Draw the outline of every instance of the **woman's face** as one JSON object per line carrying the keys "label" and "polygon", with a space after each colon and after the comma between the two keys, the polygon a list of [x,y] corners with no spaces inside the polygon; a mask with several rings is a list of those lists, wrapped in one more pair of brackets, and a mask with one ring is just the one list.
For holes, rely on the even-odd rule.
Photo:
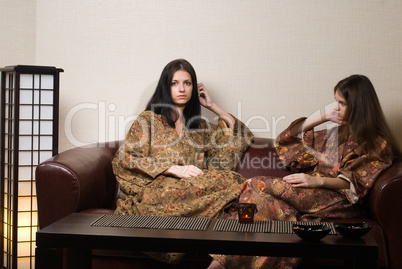
{"label": "woman's face", "polygon": [[173,103],[179,108],[185,109],[184,108],[186,104],[189,100],[190,100],[192,95],[193,85],[191,77],[189,73],[183,70],[179,70],[174,73],[174,74],[172,78],[170,89],[171,89],[171,95]]}
{"label": "woman's face", "polygon": [[341,121],[346,121],[345,117],[346,113],[347,106],[347,102],[343,95],[338,91],[340,90],[336,90],[335,95],[336,105],[335,103],[334,109],[338,120]]}

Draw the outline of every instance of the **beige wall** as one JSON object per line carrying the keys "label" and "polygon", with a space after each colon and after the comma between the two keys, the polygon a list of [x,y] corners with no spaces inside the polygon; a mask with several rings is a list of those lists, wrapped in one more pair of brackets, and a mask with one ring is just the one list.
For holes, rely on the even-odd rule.
{"label": "beige wall", "polygon": [[175,0],[133,1],[79,0],[2,0],[1,16],[0,66],[23,64],[48,65],[62,68],[66,71],[61,74],[60,127],[60,151],[76,146],[97,141],[105,141],[123,138],[130,122],[141,112],[152,93],[161,72],[166,63],[175,58],[186,58],[195,66],[199,80],[207,86],[214,100],[224,108],[248,123],[258,137],[274,137],[298,116],[307,116],[333,102],[332,88],[341,79],[354,73],[365,74],[372,80],[392,129],[398,138],[402,136],[401,112],[402,108],[401,84],[402,80],[402,2],[398,0],[379,1],[341,0],[270,1],[220,0],[179,1]]}
{"label": "beige wall", "polygon": [[35,64],[36,49],[35,45],[36,23],[36,1],[18,0],[0,0],[0,66],[3,67],[7,65],[28,64]]}

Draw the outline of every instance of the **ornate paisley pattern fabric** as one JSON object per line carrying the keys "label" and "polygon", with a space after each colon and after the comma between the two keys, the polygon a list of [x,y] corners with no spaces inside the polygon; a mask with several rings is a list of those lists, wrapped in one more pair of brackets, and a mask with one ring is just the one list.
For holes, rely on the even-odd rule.
{"label": "ornate paisley pattern fabric", "polygon": [[[278,155],[292,171],[306,173],[316,177],[341,177],[349,180],[358,200],[350,198],[350,193],[346,190],[333,190],[321,188],[312,189],[308,188],[294,188],[280,178],[262,177],[255,177],[247,180],[240,195],[239,202],[257,203],[257,211],[254,218],[258,220],[317,221],[334,218],[355,218],[363,215],[362,208],[363,199],[380,173],[392,164],[392,154],[385,141],[379,141],[377,151],[369,154],[364,152],[361,145],[357,145],[352,136],[344,143],[338,144],[338,127],[328,130],[315,131],[311,130],[305,133],[301,139],[290,135],[289,130],[295,124],[302,124],[304,117],[292,123],[287,129],[278,136],[275,143]],[[300,258],[290,258],[251,256],[210,255],[228,269],[243,268],[296,268],[300,262]],[[237,218],[236,213],[233,209],[226,217],[231,218]]]}
{"label": "ornate paisley pattern fabric", "polygon": [[[114,172],[119,183],[122,199],[117,200],[117,208],[114,214],[133,215],[142,215],[216,218],[228,204],[236,200],[240,194],[245,178],[233,171],[241,157],[253,140],[253,135],[244,124],[237,120],[234,129],[228,129],[223,120],[219,120],[218,125],[214,125],[202,120],[199,130],[188,130],[184,126],[180,137],[176,130],[168,125],[164,117],[149,111],[144,111],[133,123],[123,143],[116,154],[112,162]],[[195,165],[202,169],[204,174],[198,177],[180,178],[161,174],[172,165]],[[153,253],[149,255],[169,263],[176,263],[182,255],[171,253],[163,254]]]}

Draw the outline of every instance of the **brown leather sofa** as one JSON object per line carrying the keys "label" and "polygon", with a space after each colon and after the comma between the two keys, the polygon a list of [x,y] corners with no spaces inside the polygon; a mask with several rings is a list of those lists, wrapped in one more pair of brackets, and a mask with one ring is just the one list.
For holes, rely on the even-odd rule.
{"label": "brown leather sofa", "polygon": [[[76,212],[103,213],[113,213],[115,202],[119,194],[119,189],[112,171],[111,161],[121,142],[115,141],[84,148],[74,148],[61,153],[42,163],[36,168],[36,180],[39,227],[43,228],[71,213]],[[402,161],[398,160],[389,168],[381,173],[365,202],[371,218],[347,221],[365,221],[373,227],[371,232],[379,244],[379,257],[378,264],[379,268],[402,268],[402,233],[400,227],[402,223]],[[140,253],[101,251],[93,250],[93,268],[206,268],[210,261],[209,257],[187,257],[179,266],[171,267],[157,262]],[[245,155],[238,167],[237,171],[247,178],[259,175],[266,175],[282,177],[288,173],[283,167],[274,149],[272,139],[257,138]],[[339,264],[333,261],[326,261],[310,259],[302,261],[301,268],[336,268]]]}

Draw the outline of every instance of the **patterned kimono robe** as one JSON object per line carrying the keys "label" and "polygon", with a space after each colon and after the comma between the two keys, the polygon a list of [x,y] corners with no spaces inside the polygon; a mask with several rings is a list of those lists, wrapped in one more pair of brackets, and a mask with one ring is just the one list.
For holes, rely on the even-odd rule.
{"label": "patterned kimono robe", "polygon": [[[200,217],[215,218],[231,202],[237,200],[244,182],[245,178],[233,171],[242,155],[253,140],[253,135],[245,125],[236,119],[234,130],[228,129],[224,121],[219,119],[218,126],[202,121],[198,130],[189,130],[183,126],[182,136],[178,135],[175,129],[168,125],[166,119],[162,116],[149,111],[143,111],[132,125],[123,143],[116,154],[112,162],[114,172],[119,183],[122,196],[117,202],[117,208],[114,214],[133,215],[145,215],[177,217]],[[174,165],[195,165],[204,170],[202,176],[186,178],[178,178],[171,176],[163,175],[164,171]],[[182,257],[171,253],[164,255],[155,254],[154,257],[169,263],[175,263]]]}
{"label": "patterned kimono robe", "polygon": [[[242,176],[233,171],[238,161],[253,139],[253,135],[244,124],[237,120],[233,131],[224,127],[223,120],[219,120],[219,126],[213,125],[203,121],[199,129],[190,131],[183,127],[183,133],[180,138],[174,128],[170,127],[162,116],[149,111],[144,111],[132,125],[123,143],[113,159],[113,169],[121,189],[122,199],[117,202],[116,214],[194,217],[206,217],[213,218],[229,202],[237,198],[240,193],[242,184],[245,180]],[[195,165],[204,170],[203,176],[180,179],[162,174],[165,170],[174,165],[191,165]]]}
{"label": "patterned kimono robe", "polygon": [[[248,180],[245,184],[239,202],[256,203],[258,211],[254,218],[258,220],[317,221],[324,219],[363,217],[362,207],[363,198],[367,195],[375,180],[381,172],[392,164],[392,152],[387,145],[387,141],[380,141],[375,151],[370,153],[365,152],[362,147],[350,136],[345,143],[338,144],[338,127],[328,130],[315,131],[311,130],[304,133],[303,138],[294,137],[290,135],[289,129],[297,124],[302,124],[305,118],[301,118],[295,121],[276,138],[275,145],[279,156],[293,173],[305,173],[315,177],[338,177],[350,182],[350,189],[336,190],[321,188],[296,188],[287,183],[280,178],[262,177],[256,177]],[[217,255],[210,255],[228,268],[296,268],[301,260],[297,258],[264,257]],[[227,218],[237,218],[234,213]]]}

